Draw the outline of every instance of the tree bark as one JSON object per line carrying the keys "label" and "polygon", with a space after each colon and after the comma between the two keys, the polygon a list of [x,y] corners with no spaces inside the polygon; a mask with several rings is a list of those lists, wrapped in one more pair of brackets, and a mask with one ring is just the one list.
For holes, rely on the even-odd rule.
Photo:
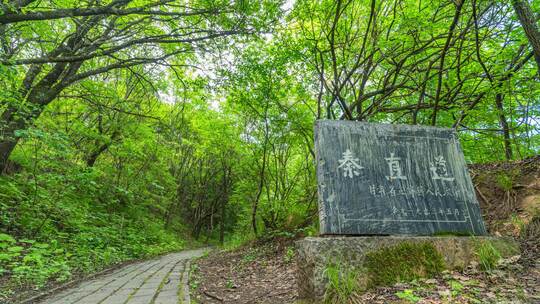
{"label": "tree bark", "polygon": [[34,102],[30,102],[31,109],[27,110],[19,108],[12,104],[10,104],[0,117],[0,174],[4,174],[8,164],[9,158],[18,143],[19,139],[16,132],[20,130],[26,130],[31,123],[40,115],[44,107]]}
{"label": "tree bark", "polygon": [[530,6],[526,0],[512,0],[513,7],[523,28],[528,40],[530,44],[533,49],[534,56],[538,67],[538,73],[540,77],[540,30],[535,20],[532,10]]}
{"label": "tree bark", "polygon": [[260,173],[260,176],[258,188],[256,197],[253,203],[252,210],[252,226],[254,234],[256,235],[258,234],[257,227],[257,221],[256,221],[258,206],[263,189],[264,181],[264,177],[266,169],[266,141],[265,144],[263,155],[263,161]]}
{"label": "tree bark", "polygon": [[111,144],[108,143],[104,144],[99,147],[88,156],[86,160],[87,167],[91,168],[92,167],[93,167],[98,158],[101,154],[107,150],[110,145]]}
{"label": "tree bark", "polygon": [[33,88],[29,93],[25,103],[31,108],[27,109],[20,107],[10,104],[0,118],[0,174],[4,174],[10,156],[19,141],[16,131],[28,129],[41,114],[43,110],[51,101],[55,99],[63,88],[62,86],[49,87],[54,80],[57,72],[53,70],[41,81],[39,85]]}
{"label": "tree bark", "polygon": [[261,168],[259,175],[259,183],[257,192],[256,197],[253,203],[252,210],[252,226],[254,234],[257,235],[258,231],[257,230],[257,221],[256,221],[258,206],[263,190],[265,179],[265,173],[266,171],[268,147],[267,147],[269,139],[268,129],[268,125],[266,122],[265,131],[265,139],[263,149],[263,158]]}
{"label": "tree bark", "polygon": [[222,202],[221,207],[221,211],[220,218],[221,216],[220,223],[220,244],[222,245],[224,244],[225,226],[225,216],[226,202]]}
{"label": "tree bark", "polygon": [[109,148],[114,142],[118,137],[120,133],[118,131],[114,131],[109,141],[99,146],[87,156],[86,161],[87,167],[93,167],[99,156],[103,153],[109,149]]}
{"label": "tree bark", "polygon": [[510,129],[504,113],[503,101],[503,97],[502,93],[497,93],[495,99],[495,103],[498,111],[499,123],[503,133],[503,140],[506,160],[511,160],[513,157],[511,142],[510,133]]}
{"label": "tree bark", "polygon": [[[0,174],[4,174],[8,161],[9,157],[15,148],[19,140],[15,133],[19,130],[26,130],[41,114],[44,108],[57,97],[60,92],[66,87],[65,78],[76,74],[81,66],[83,62],[64,63],[56,63],[38,82],[36,79],[42,70],[44,65],[32,65],[28,70],[19,91],[21,98],[27,102],[21,102],[18,107],[10,103],[0,118]],[[68,40],[66,44],[62,44],[48,54],[52,56],[57,56],[63,53],[66,49],[71,48],[73,49],[82,38],[98,20],[92,20],[89,26],[79,26],[75,32],[75,35]],[[28,108],[22,106],[26,104]]]}
{"label": "tree bark", "polygon": [[225,230],[225,224],[226,206],[228,202],[229,198],[229,189],[231,185],[231,168],[222,159],[222,165],[224,169],[223,172],[223,185],[222,183],[223,190],[223,194],[221,202],[220,227],[220,244],[222,245],[224,244]]}
{"label": "tree bark", "polygon": [[7,168],[9,156],[10,156],[17,144],[18,139],[14,133],[18,130],[25,128],[24,118],[20,118],[16,120],[13,120],[13,116],[17,111],[9,107],[2,115],[0,119],[1,128],[0,131],[0,174],[4,174]]}

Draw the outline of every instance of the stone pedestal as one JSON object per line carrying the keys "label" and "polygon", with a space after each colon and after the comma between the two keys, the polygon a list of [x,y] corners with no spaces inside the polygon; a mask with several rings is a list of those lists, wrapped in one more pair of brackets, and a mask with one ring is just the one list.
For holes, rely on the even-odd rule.
{"label": "stone pedestal", "polygon": [[494,237],[468,237],[448,236],[426,237],[400,236],[361,236],[357,237],[335,236],[326,236],[324,237],[308,237],[296,242],[298,269],[298,291],[301,299],[315,302],[323,300],[328,280],[324,272],[328,265],[338,263],[342,266],[353,268],[361,272],[368,253],[377,251],[383,248],[397,246],[406,242],[411,243],[430,243],[441,254],[445,262],[446,269],[462,269],[477,259],[477,247],[484,242],[488,242],[500,252],[502,256],[511,256],[519,253],[519,245],[513,239]]}

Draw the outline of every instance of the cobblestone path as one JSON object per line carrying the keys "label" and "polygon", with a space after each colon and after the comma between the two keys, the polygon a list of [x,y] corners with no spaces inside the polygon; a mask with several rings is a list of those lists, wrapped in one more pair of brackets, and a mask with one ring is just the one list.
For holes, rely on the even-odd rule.
{"label": "cobblestone path", "polygon": [[82,283],[75,287],[63,291],[44,300],[40,304],[150,304],[190,304],[188,280],[191,259],[203,255],[204,249],[179,252],[167,255],[160,258],[129,265],[114,272]]}

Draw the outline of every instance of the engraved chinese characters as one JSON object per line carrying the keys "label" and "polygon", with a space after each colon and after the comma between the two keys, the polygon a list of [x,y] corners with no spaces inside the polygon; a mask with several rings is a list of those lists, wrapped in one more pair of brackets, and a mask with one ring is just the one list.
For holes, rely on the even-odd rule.
{"label": "engraved chinese characters", "polygon": [[428,235],[440,232],[456,232],[480,235],[485,234],[485,230],[473,189],[458,142],[452,130],[448,129],[415,126],[375,124],[345,121],[317,121],[315,128],[315,145],[317,157],[317,171],[319,195],[319,209],[322,234],[405,234]]}
{"label": "engraved chinese characters", "polygon": [[343,158],[338,162],[340,163],[339,168],[342,168],[344,172],[344,176],[347,177],[352,178],[356,175],[357,177],[360,173],[360,170],[364,168],[358,164],[359,159],[354,157],[353,153],[348,149],[343,153]]}
{"label": "engraved chinese characters", "polygon": [[402,179],[406,180],[407,178],[403,175],[400,163],[401,158],[397,157],[394,156],[394,153],[391,153],[391,157],[385,158],[388,164],[390,173],[386,177],[387,180]]}

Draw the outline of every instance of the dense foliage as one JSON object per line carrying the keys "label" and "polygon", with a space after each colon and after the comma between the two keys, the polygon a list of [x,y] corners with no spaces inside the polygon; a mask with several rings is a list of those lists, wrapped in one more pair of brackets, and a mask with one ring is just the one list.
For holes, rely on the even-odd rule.
{"label": "dense foliage", "polygon": [[182,248],[188,240],[238,242],[255,236],[317,231],[317,212],[312,125],[316,119],[349,119],[373,122],[420,124],[456,128],[469,162],[483,162],[526,158],[540,152],[538,128],[540,107],[540,50],[537,46],[539,1],[414,0],[228,1],[201,0],[187,1],[120,0],[104,1],[3,1],[0,5],[0,270],[8,286],[43,284],[51,279],[66,280],[75,272],[93,271],[112,263]]}

